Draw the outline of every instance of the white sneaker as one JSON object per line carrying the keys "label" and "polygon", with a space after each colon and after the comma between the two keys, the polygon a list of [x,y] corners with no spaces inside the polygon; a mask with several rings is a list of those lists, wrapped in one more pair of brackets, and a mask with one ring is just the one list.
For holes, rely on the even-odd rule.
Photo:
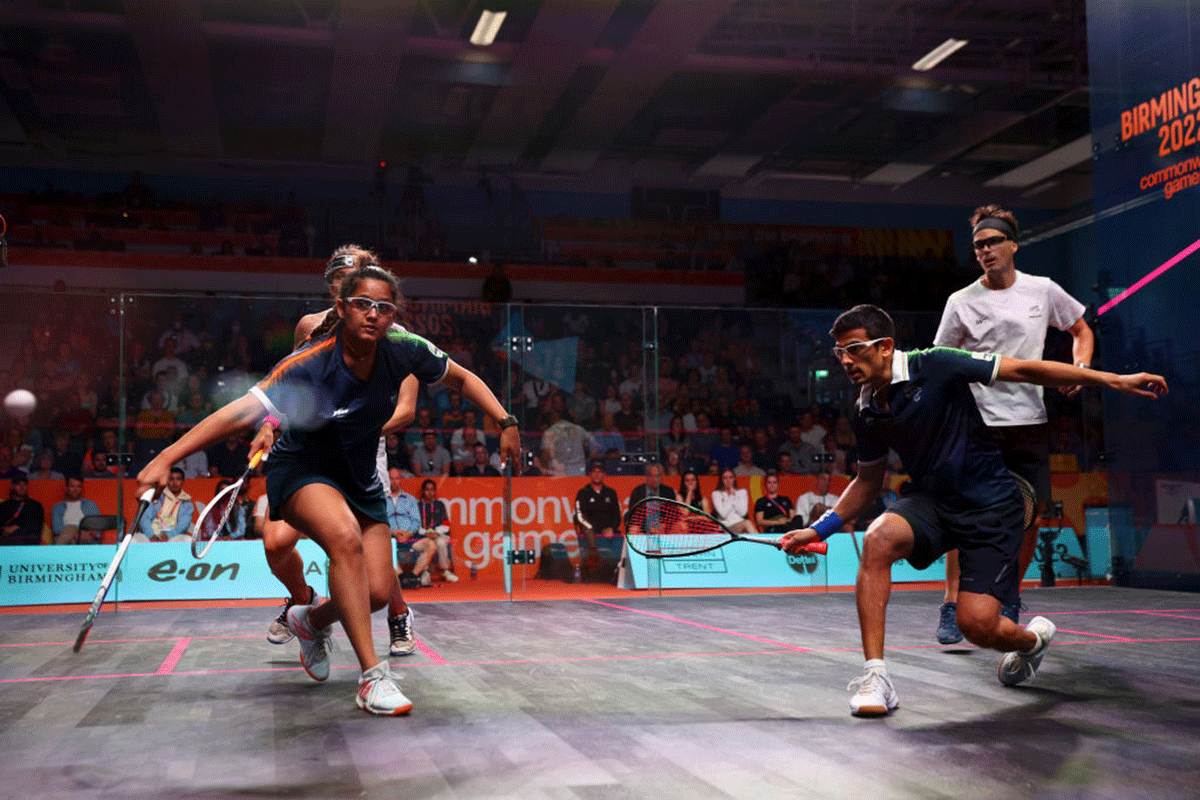
{"label": "white sneaker", "polygon": [[301,663],[310,677],[317,681],[324,681],[329,677],[330,665],[328,656],[329,628],[318,631],[309,622],[309,616],[312,606],[292,606],[288,612],[288,625],[300,644]]}
{"label": "white sneaker", "polygon": [[851,712],[853,716],[885,716],[900,705],[898,697],[887,675],[875,669],[867,668],[861,676],[851,681],[846,689],[853,692],[850,699]]}
{"label": "white sneaker", "polygon": [[416,642],[412,624],[415,615],[410,605],[405,614],[388,617],[388,622],[390,637],[389,652],[391,656],[406,656],[412,654],[416,647]]}
{"label": "white sneaker", "polygon": [[443,571],[443,579],[450,583],[456,583],[459,579],[457,575],[451,571]]}
{"label": "white sneaker", "polygon": [[424,587],[428,587],[432,585],[432,580],[429,572],[427,570],[421,574],[419,581],[420,586]]}
{"label": "white sneaker", "polygon": [[357,707],[373,714],[382,715],[404,715],[411,711],[413,704],[399,689],[395,674],[391,672],[389,663],[384,660],[360,675],[356,699]]}
{"label": "white sneaker", "polygon": [[1038,644],[1032,651],[1025,653],[1016,651],[1005,654],[998,667],[998,678],[1001,684],[1011,686],[1030,680],[1034,677],[1049,645],[1056,633],[1056,625],[1045,617],[1034,617],[1024,628],[1038,637]]}
{"label": "white sneaker", "polygon": [[[288,627],[287,622],[287,615],[289,610],[294,604],[290,597],[285,599],[283,607],[275,619],[269,624],[267,638],[270,643],[278,645],[284,644],[291,640],[294,635]],[[310,586],[310,593],[309,605],[316,605],[320,604],[320,598]]]}

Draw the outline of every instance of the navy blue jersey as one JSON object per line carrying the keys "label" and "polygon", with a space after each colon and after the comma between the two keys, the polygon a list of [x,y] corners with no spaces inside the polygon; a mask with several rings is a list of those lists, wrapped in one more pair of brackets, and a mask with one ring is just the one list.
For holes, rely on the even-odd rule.
{"label": "navy blue jersey", "polygon": [[267,465],[302,461],[349,491],[368,493],[382,490],[375,463],[381,430],[395,409],[399,386],[410,373],[424,383],[435,383],[445,376],[450,361],[444,352],[423,338],[394,325],[378,344],[375,362],[369,379],[361,380],[348,369],[342,356],[341,333],[310,343],[282,360],[251,391],[274,416],[284,421],[284,432],[272,449]]}
{"label": "navy blue jersey", "polygon": [[856,405],[855,424],[861,464],[874,464],[886,459],[889,447],[897,451],[917,491],[928,495],[941,504],[955,509],[981,508],[1012,501],[1018,491],[981,416],[970,388],[971,383],[993,384],[1001,362],[998,354],[969,352],[948,348],[932,349],[893,353],[892,382],[887,388],[887,409],[874,396],[870,386],[864,386]]}

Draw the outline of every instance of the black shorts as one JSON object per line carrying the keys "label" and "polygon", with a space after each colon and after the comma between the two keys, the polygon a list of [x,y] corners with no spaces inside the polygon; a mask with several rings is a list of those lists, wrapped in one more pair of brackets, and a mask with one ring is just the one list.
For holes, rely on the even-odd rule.
{"label": "black shorts", "polygon": [[1050,503],[1051,487],[1051,477],[1049,465],[1049,424],[989,427],[1008,469],[1026,479],[1033,487],[1037,496],[1039,510],[1044,513]]}
{"label": "black shorts", "polygon": [[1010,501],[982,509],[956,510],[940,505],[927,495],[915,493],[900,499],[888,509],[907,521],[914,533],[914,547],[907,559],[915,569],[925,569],[949,550],[958,549],[960,570],[959,591],[993,595],[1004,604],[1018,603],[1020,581],[1018,556],[1023,537],[1024,507],[1018,491]]}
{"label": "black shorts", "polygon": [[339,490],[351,509],[370,519],[387,524],[388,520],[386,495],[381,489],[377,494],[361,493],[348,489],[333,478],[322,474],[311,466],[301,461],[293,460],[269,460],[265,476],[270,520],[282,520],[279,510],[289,497],[303,486],[312,483],[324,483]]}

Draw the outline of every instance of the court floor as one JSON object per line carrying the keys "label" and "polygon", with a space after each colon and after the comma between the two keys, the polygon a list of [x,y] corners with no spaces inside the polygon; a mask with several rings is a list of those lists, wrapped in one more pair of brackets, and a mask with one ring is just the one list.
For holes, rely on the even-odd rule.
{"label": "court floor", "polygon": [[[316,685],[298,666],[296,645],[271,646],[263,636],[273,608],[130,609],[102,614],[81,654],[70,649],[83,613],[0,614],[0,798],[544,798],[589,800],[707,798],[1194,798],[1200,795],[1200,680],[1200,596],[1189,594],[1085,586],[1025,590],[1026,615],[1049,615],[1060,631],[1034,683],[1005,688],[994,677],[999,655],[969,647],[941,647],[933,639],[939,592],[896,591],[889,613],[889,665],[902,707],[887,719],[851,718],[846,685],[862,668],[852,593],[660,597],[634,592],[619,598],[510,602],[414,602],[419,652],[393,661],[416,708],[409,717],[375,718],[354,708],[356,664],[339,630],[330,681]],[[385,621],[377,615],[377,643],[385,648]]]}

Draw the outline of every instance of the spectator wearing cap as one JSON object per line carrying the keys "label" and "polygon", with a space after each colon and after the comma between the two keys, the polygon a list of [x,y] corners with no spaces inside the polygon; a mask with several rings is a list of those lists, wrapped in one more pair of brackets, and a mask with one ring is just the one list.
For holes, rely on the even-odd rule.
{"label": "spectator wearing cap", "polygon": [[11,479],[9,499],[0,503],[0,545],[37,545],[41,543],[42,532],[45,516],[44,508],[38,501],[28,497],[28,478],[23,473]]}
{"label": "spectator wearing cap", "polygon": [[615,490],[604,483],[606,473],[602,462],[597,460],[591,462],[588,473],[589,481],[577,493],[575,500],[575,510],[574,519],[578,533],[586,547],[588,553],[596,553],[596,536],[612,536],[619,533],[621,518],[621,506]]}

